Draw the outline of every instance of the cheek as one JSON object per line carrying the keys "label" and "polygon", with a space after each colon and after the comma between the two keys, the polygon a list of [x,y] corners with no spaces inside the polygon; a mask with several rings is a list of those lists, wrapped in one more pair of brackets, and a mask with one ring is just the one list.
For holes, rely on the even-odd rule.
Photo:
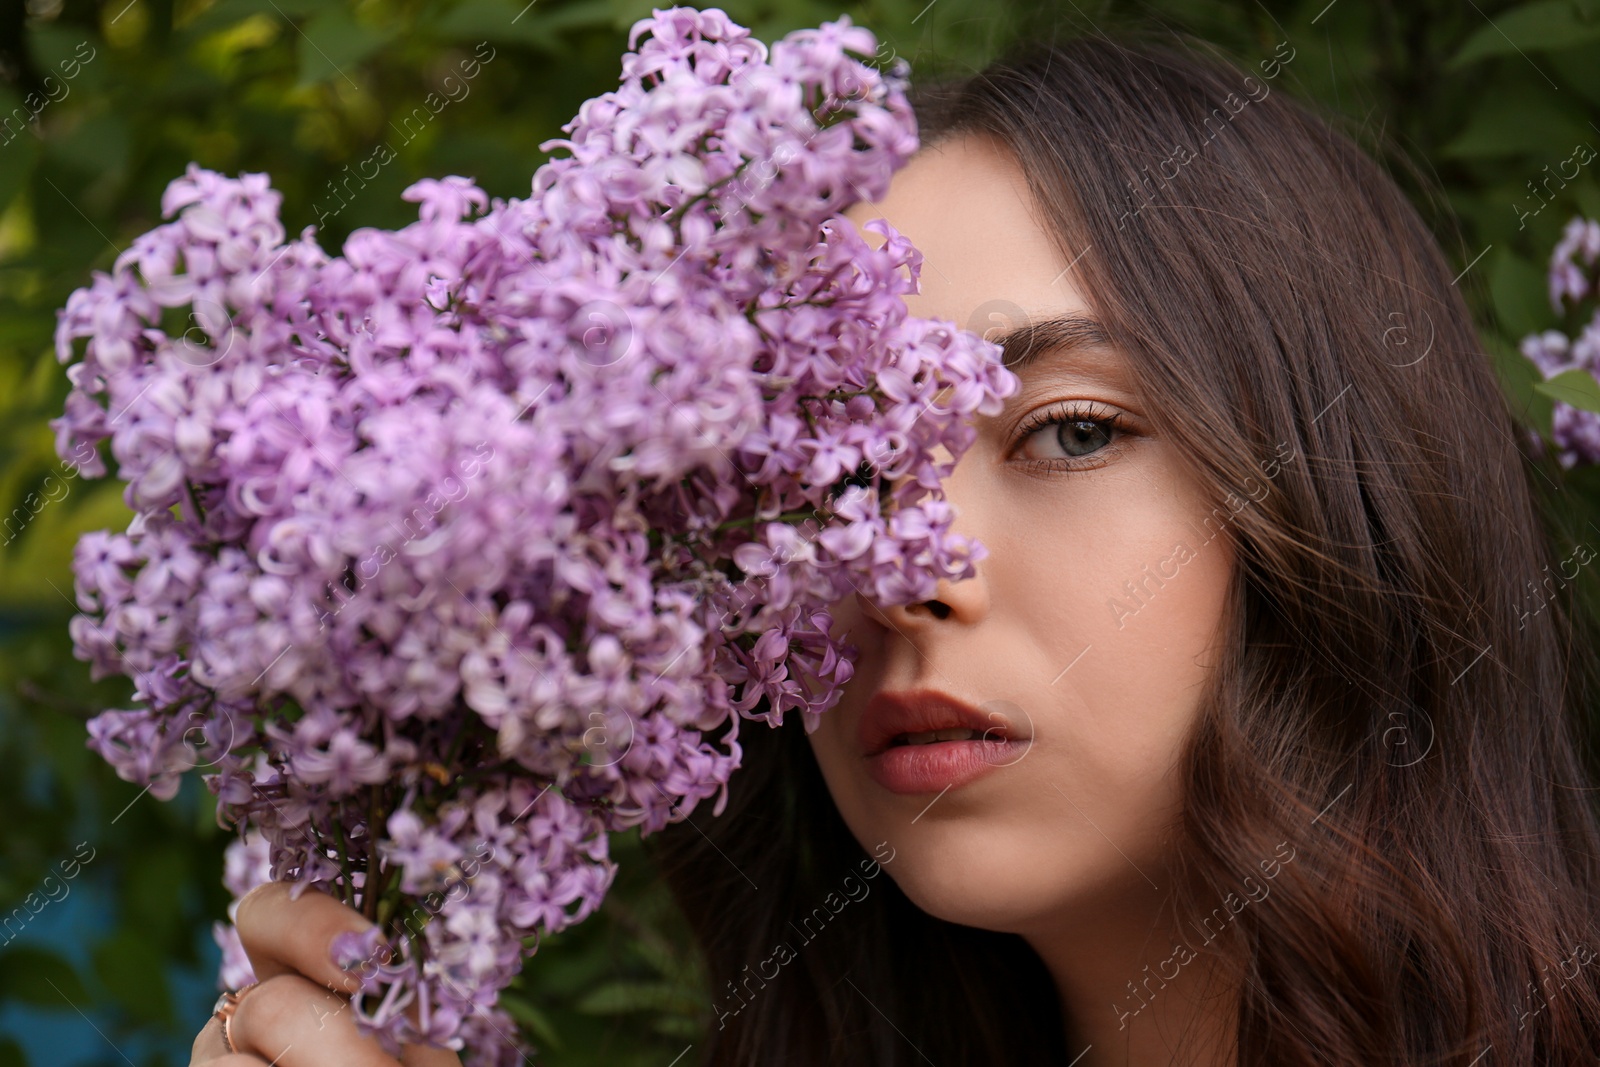
{"label": "cheek", "polygon": [[1234,557],[1224,524],[1213,520],[1204,503],[1160,469],[1141,479],[1106,479],[1102,486],[1077,492],[1070,508],[1039,500],[1019,527],[1055,532],[1007,547],[1017,570],[1008,576],[1024,633],[1046,654],[1042,687],[1051,724],[1108,788],[1156,792],[1189,732],[1214,658],[1223,615],[1234,574]]}
{"label": "cheek", "polygon": [[1182,798],[1177,766],[1185,743],[1192,734],[1215,656],[1221,621],[1233,575],[1232,551],[1222,537],[1201,546],[1193,537],[1174,531],[1183,553],[1173,554],[1173,537],[1147,541],[1144,552],[1118,552],[1098,561],[1102,579],[1095,594],[1084,593],[1077,605],[1094,623],[1080,633],[1087,651],[1054,685],[1066,714],[1058,721],[1080,782],[1088,799],[1073,798],[1086,809],[1099,800],[1099,812],[1089,817],[1128,852],[1156,858],[1162,835],[1180,812]]}
{"label": "cheek", "polygon": [[843,811],[853,805],[840,794],[850,790],[851,771],[857,769],[851,765],[857,760],[850,725],[856,718],[845,707],[851,701],[850,692],[857,689],[857,679],[853,678],[839,704],[822,716],[816,729],[806,737],[832,796]]}
{"label": "cheek", "polygon": [[[918,906],[945,919],[999,929],[1018,929],[1063,905],[1116,898],[1157,880],[1182,799],[1175,763],[1195,723],[1235,573],[1225,508],[1216,516],[1161,463],[1147,462],[1139,470],[1061,483],[1001,488],[969,501],[965,529],[991,548],[980,570],[988,587],[988,612],[977,625],[949,640],[929,635],[925,652],[952,683],[971,693],[994,693],[1025,709],[1037,743],[1016,766],[941,800],[922,817],[927,798],[886,797],[859,771],[851,729],[862,698],[879,683],[874,648],[863,647],[857,677],[810,741],[840,812],[858,840],[892,839],[901,856],[888,871]],[[890,636],[879,654],[902,653]],[[869,623],[857,631],[866,638],[878,632]],[[1007,871],[1003,884],[984,872]]]}
{"label": "cheek", "polygon": [[1008,844],[1017,849],[1028,839],[1054,841],[1049,860],[1029,851],[1043,892],[1051,881],[1066,892],[1128,876],[1134,866],[1156,877],[1182,798],[1176,763],[1193,729],[1215,657],[1236,566],[1227,527],[1162,467],[1143,477],[1077,482],[1070,498],[1041,494],[1008,508],[1015,534],[993,529],[995,614],[1008,639],[990,652],[1016,661],[1018,702],[1026,701],[1039,741],[1014,780],[1017,818],[995,820],[1014,831]]}
{"label": "cheek", "polygon": [[1186,734],[1214,660],[1222,613],[1232,579],[1232,552],[1221,539],[1202,546],[1180,539],[1176,555],[1170,542],[1113,573],[1117,584],[1100,583],[1101,592],[1079,603],[1092,624],[1083,635],[1086,653],[1056,684],[1076,695],[1085,713],[1084,726],[1119,739],[1131,752],[1151,755],[1162,747],[1176,748]]}

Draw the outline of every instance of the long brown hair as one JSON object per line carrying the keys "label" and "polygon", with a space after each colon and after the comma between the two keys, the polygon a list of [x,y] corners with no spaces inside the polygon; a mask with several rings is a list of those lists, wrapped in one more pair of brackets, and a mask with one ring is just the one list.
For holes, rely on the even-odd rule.
{"label": "long brown hair", "polygon": [[[1239,563],[1225,624],[1229,640],[1180,765],[1187,805],[1173,841],[1178,884],[1170,905],[1192,948],[1237,988],[1240,1065],[1594,1064],[1600,1052],[1600,834],[1592,792],[1597,776],[1584,718],[1596,690],[1594,630],[1540,582],[1570,556],[1545,529],[1517,429],[1439,243],[1391,177],[1331,120],[1271,83],[1293,48],[1243,67],[1194,41],[1123,32],[1032,46],[916,101],[924,143],[976,133],[1014,152],[1050,232],[1113,341],[1128,353],[1145,409],[1210,493]],[[1069,1027],[1044,964],[1019,937],[955,925],[923,914],[885,877],[802,931],[797,926],[869,858],[832,805],[798,721],[740,732],[746,756],[723,817],[698,816],[655,837],[654,854],[704,948],[715,999],[705,1064],[1066,1064]],[[1246,909],[1216,911],[1275,855],[1272,891]]]}

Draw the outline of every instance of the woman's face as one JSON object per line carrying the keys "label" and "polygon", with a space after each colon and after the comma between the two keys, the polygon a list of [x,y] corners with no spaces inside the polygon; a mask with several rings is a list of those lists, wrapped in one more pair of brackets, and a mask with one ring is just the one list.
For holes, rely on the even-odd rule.
{"label": "woman's face", "polygon": [[[1166,440],[1153,435],[1146,411],[1120,368],[1126,356],[1107,349],[1056,345],[1016,371],[1023,384],[1001,414],[976,420],[977,438],[943,485],[956,511],[955,530],[988,547],[974,579],[940,583],[935,604],[878,608],[859,593],[834,605],[835,635],[846,631],[860,650],[856,674],[809,739],[842,818],[869,853],[886,840],[894,851],[886,869],[913,902],[936,917],[968,925],[1024,933],[1076,924],[1166,889],[1162,839],[1181,807],[1174,762],[1192,725],[1216,647],[1233,561],[1226,536],[1217,534],[1229,511],[1210,507]],[[894,178],[886,199],[850,210],[853,222],[883,216],[924,254],[920,292],[906,299],[912,314],[948,320],[997,338],[1020,310],[1029,322],[1094,314],[1045,231],[1015,163],[987,139],[962,138],[919,152]],[[1003,750],[978,777],[943,788],[937,768],[928,786],[892,789],[872,774],[857,730],[875,693],[936,689],[994,716],[1010,737],[1032,740]],[[1081,420],[1121,417],[1125,430]],[[1067,420],[1027,429],[1040,416]]]}

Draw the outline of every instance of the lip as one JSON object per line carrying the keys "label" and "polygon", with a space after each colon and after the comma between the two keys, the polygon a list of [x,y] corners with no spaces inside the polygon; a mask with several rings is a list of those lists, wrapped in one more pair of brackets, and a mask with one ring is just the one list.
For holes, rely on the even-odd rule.
{"label": "lip", "polygon": [[[1017,735],[1017,726],[998,713],[986,713],[946,693],[928,688],[895,692],[878,692],[868,703],[858,725],[858,739],[869,775],[882,787],[894,793],[938,793],[967,783],[992,770],[1017,762],[1031,744],[1031,738]],[[893,746],[892,741],[902,734],[966,727],[978,733],[978,738]]]}

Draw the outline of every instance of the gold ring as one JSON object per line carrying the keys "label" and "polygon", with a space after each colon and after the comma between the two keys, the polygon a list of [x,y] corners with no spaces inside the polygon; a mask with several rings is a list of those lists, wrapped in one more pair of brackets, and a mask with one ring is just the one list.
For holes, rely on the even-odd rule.
{"label": "gold ring", "polygon": [[226,1048],[230,1054],[237,1054],[238,1050],[234,1046],[229,1029],[229,1025],[240,1001],[259,984],[253,982],[235,991],[225,991],[214,1004],[213,1015],[221,1021],[222,1038]]}

